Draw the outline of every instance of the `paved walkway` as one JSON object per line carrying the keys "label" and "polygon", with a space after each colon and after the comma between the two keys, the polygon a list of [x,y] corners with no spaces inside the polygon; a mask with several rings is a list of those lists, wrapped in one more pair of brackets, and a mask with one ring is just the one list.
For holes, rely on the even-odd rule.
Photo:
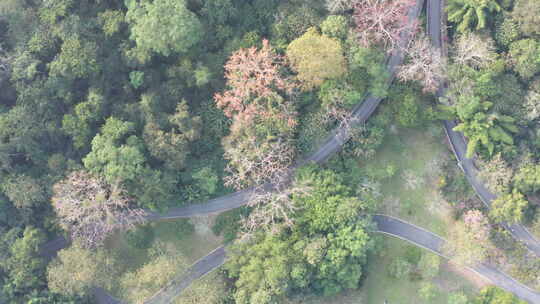
{"label": "paved walkway", "polygon": [[[385,215],[374,215],[373,220],[377,225],[377,232],[399,238],[443,257],[448,258],[442,249],[447,241],[437,235],[415,225],[406,222],[400,219]],[[224,246],[218,248],[194,264],[182,275],[173,280],[173,281],[145,302],[145,304],[169,304],[196,280],[224,264],[226,259],[226,252]],[[493,267],[485,264],[481,264],[476,266],[467,268],[490,281],[495,285],[512,293],[524,300],[534,304],[540,303],[540,294]],[[108,304],[112,302],[103,302],[103,304]]]}
{"label": "paved walkway", "polygon": [[[466,157],[467,142],[462,133],[454,131],[456,124],[454,121],[443,121],[444,127],[448,140],[457,159],[459,167],[461,168],[470,184],[473,188],[478,196],[489,209],[492,201],[497,197],[491,192],[490,192],[478,176],[479,171],[474,164],[474,160]],[[441,28],[442,0],[428,0],[427,11],[427,23],[428,33],[432,41],[433,45],[442,50],[443,44],[441,37]],[[504,224],[505,228],[512,234],[514,238],[520,241],[533,253],[540,257],[540,243],[523,225],[517,224],[508,225]],[[437,94],[439,98],[444,95],[445,90],[443,85]]]}

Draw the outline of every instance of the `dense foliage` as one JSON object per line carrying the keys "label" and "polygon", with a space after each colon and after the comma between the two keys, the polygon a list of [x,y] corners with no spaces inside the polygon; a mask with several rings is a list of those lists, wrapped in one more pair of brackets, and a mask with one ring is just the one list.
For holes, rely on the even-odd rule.
{"label": "dense foliage", "polygon": [[341,177],[330,171],[309,167],[299,171],[296,182],[311,188],[309,193],[296,195],[292,198],[298,210],[294,215],[295,226],[281,228],[277,234],[257,234],[247,242],[238,242],[231,250],[231,256],[226,266],[229,276],[236,279],[234,297],[237,303],[271,303],[289,295],[300,292],[317,291],[327,295],[335,294],[344,289],[355,288],[361,279],[368,252],[373,249],[373,242],[368,233],[371,224],[365,214],[372,204],[368,202],[373,198],[368,195],[359,199],[354,196],[351,188],[345,184]]}
{"label": "dense foliage", "polygon": [[[492,258],[495,247],[521,256],[498,227],[499,222],[525,223],[540,232],[540,2],[535,0],[448,0],[449,52],[448,63],[420,30],[420,22],[409,22],[407,15],[415,0],[1,0],[0,5],[0,283],[1,303],[87,303],[95,287],[116,288],[128,301],[141,302],[187,266],[186,257],[161,246],[150,225],[135,227],[148,212],[165,212],[170,208],[201,202],[246,187],[274,184],[277,193],[257,192],[247,207],[219,216],[213,229],[233,243],[226,268],[227,284],[203,284],[182,301],[200,302],[209,288],[207,303],[227,299],[239,303],[274,303],[294,294],[312,293],[330,295],[360,286],[369,254],[375,247],[369,214],[375,211],[378,183],[396,174],[393,165],[371,162],[387,133],[399,128],[423,128],[440,119],[453,119],[468,141],[467,157],[475,158],[487,187],[498,195],[490,211],[482,209],[453,163],[439,183],[445,198],[455,207],[457,222],[449,231],[450,252],[463,265]],[[307,166],[292,176],[290,168],[312,153],[337,126],[352,138],[325,168]],[[432,278],[438,273],[440,261],[430,255],[415,259],[396,259],[390,266],[391,277]],[[148,261],[138,268],[121,267],[113,251],[105,245],[115,231],[132,251],[143,252]],[[369,94],[387,99],[367,124],[353,125],[351,111]],[[406,54],[405,63],[395,71],[402,82],[388,89],[387,55],[398,49]],[[513,270],[518,276],[529,279],[538,265],[527,257]],[[477,303],[514,300],[494,289],[483,291]],[[189,235],[196,229],[183,220],[168,226],[179,236]],[[435,293],[433,284],[423,282],[419,292],[423,300],[430,301]],[[63,234],[74,244],[59,251],[50,240]],[[444,80],[450,85],[438,104],[433,95]],[[399,42],[405,33],[413,34],[415,40],[405,45]],[[464,295],[451,297],[459,304]]]}

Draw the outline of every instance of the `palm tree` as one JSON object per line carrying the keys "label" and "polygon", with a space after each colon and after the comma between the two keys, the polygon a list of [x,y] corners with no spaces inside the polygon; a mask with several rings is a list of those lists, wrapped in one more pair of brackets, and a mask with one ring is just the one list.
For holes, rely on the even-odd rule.
{"label": "palm tree", "polygon": [[448,15],[448,20],[458,24],[457,30],[460,32],[464,32],[474,27],[477,29],[481,29],[485,27],[488,13],[497,12],[501,11],[501,7],[497,2],[497,0],[450,0],[447,7]]}
{"label": "palm tree", "polygon": [[493,105],[490,101],[482,101],[477,97],[471,97],[470,103],[457,108],[457,113],[461,123],[456,126],[454,130],[462,132],[469,139],[466,156],[471,158],[480,146],[484,146],[491,156],[495,150],[496,144],[504,144],[511,145],[514,143],[511,133],[516,133],[518,130],[514,123],[515,119],[509,116],[494,112],[486,113]]}

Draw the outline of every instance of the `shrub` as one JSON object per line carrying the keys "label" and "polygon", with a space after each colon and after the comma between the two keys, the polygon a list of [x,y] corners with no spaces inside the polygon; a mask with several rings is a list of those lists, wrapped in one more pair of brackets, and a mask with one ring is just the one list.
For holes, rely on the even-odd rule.
{"label": "shrub", "polygon": [[132,247],[140,249],[147,249],[151,246],[154,239],[154,231],[150,225],[141,225],[134,229],[130,230],[126,232],[125,238],[128,244]]}

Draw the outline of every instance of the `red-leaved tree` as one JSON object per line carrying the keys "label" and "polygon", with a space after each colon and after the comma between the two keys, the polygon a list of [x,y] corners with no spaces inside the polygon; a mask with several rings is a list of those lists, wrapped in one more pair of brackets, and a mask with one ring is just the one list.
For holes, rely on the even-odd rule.
{"label": "red-leaved tree", "polygon": [[283,72],[286,67],[286,59],[275,53],[269,44],[267,40],[263,40],[261,48],[240,49],[231,56],[225,66],[225,76],[228,89],[224,92],[215,94],[216,103],[233,122],[230,129],[230,134],[223,141],[225,157],[229,162],[226,169],[231,174],[225,178],[226,184],[239,189],[248,186],[256,186],[268,183],[275,184],[286,178],[289,166],[292,164],[295,154],[292,138],[296,124],[296,113],[292,103],[293,93],[298,86],[292,79],[286,77]]}
{"label": "red-leaved tree", "polygon": [[359,41],[363,46],[368,47],[376,44],[384,47],[391,51],[397,48],[400,36],[408,31],[414,33],[418,28],[417,22],[410,22],[408,19],[408,11],[416,4],[416,0],[364,0],[362,1],[357,1],[354,7],[354,19],[356,26],[356,30],[359,35]]}
{"label": "red-leaved tree", "polygon": [[267,40],[263,40],[261,50],[254,47],[246,49],[241,49],[232,54],[225,66],[225,78],[228,89],[223,94],[219,93],[215,94],[214,98],[217,104],[224,112],[226,116],[231,117],[239,113],[249,113],[257,110],[249,104],[254,98],[263,97],[268,97],[275,94],[276,90],[290,94],[296,86],[293,82],[282,76],[281,70],[285,61],[284,57],[277,54],[273,51]]}

